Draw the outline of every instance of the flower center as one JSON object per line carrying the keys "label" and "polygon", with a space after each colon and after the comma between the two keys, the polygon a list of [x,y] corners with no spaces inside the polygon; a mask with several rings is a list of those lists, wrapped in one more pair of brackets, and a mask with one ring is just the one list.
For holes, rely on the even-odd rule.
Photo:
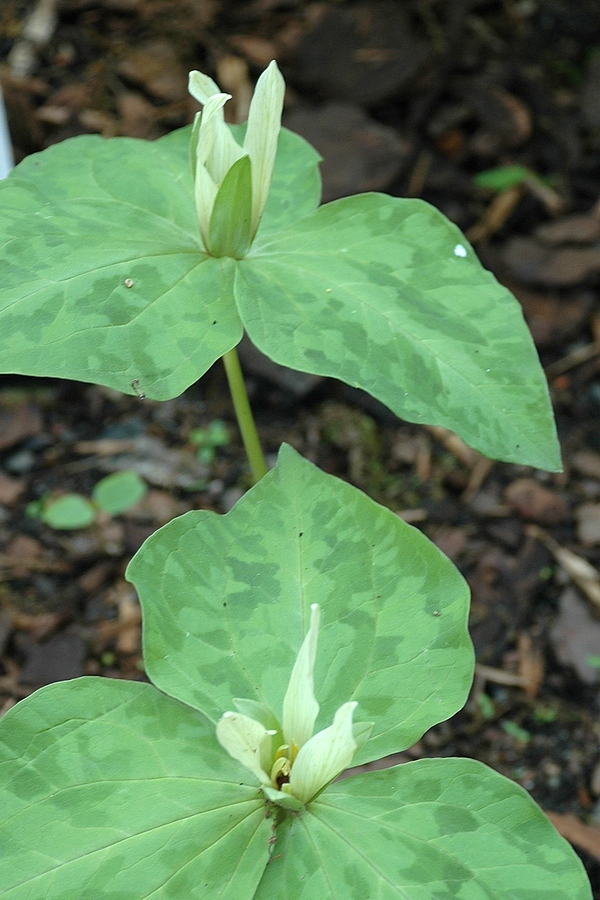
{"label": "flower center", "polygon": [[299,750],[298,744],[292,740],[291,748],[286,744],[280,746],[276,751],[270,775],[273,786],[280,790],[283,784],[289,783],[291,770]]}

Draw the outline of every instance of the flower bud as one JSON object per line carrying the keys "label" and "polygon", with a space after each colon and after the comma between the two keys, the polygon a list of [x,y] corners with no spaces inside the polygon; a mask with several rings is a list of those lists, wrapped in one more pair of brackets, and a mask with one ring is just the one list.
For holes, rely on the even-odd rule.
{"label": "flower bud", "polygon": [[271,183],[281,122],[285,84],[274,60],[259,78],[250,107],[246,133],[242,147],[237,143],[225,122],[223,108],[230,95],[221,92],[213,80],[196,70],[189,74],[189,91],[203,106],[202,112],[197,114],[192,131],[191,150],[196,206],[201,235],[207,252],[214,256],[231,256],[240,260],[245,256],[255,236],[266,204]]}

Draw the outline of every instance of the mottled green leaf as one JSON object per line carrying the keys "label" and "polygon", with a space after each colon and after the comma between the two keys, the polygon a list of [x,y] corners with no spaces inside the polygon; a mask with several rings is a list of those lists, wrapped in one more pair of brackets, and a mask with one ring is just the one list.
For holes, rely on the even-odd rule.
{"label": "mottled green leaf", "polygon": [[291,817],[277,830],[278,842],[254,900],[341,900],[371,898],[382,900],[581,900],[591,900],[591,892],[583,867],[573,851],[523,789],[476,761],[464,759],[421,760],[352,777],[332,785],[300,816]]}
{"label": "mottled green leaf", "polygon": [[161,153],[161,144],[121,138],[108,141],[89,136],[72,139],[26,159],[0,186],[0,356],[2,371],[64,377],[100,383],[134,394],[133,380],[148,397],[163,398],[177,395],[241,338],[241,324],[230,300],[233,260],[208,258],[202,251],[186,164],[185,173],[171,167],[170,155]]}
{"label": "mottled green leaf", "polygon": [[147,492],[147,485],[136,471],[124,471],[113,473],[100,480],[93,489],[92,497],[95,503],[104,511],[111,515],[119,515],[140,501]]}
{"label": "mottled green leaf", "polygon": [[200,714],[168,698],[149,685],[108,679],[86,678],[45,687],[9,711],[0,722],[0,883],[4,900],[139,900],[224,897],[228,900],[250,900],[268,859],[271,824],[265,817],[264,801],[256,788],[239,783],[237,767],[217,744],[213,729]]}
{"label": "mottled green leaf", "polygon": [[[195,210],[189,153],[189,128],[152,143],[128,138],[77,137],[26,158],[0,185],[0,371],[67,378],[103,384],[133,395],[138,391],[158,400],[179,395],[242,338],[242,326],[232,298],[233,259],[207,257],[203,250]],[[302,139],[283,131],[274,176],[274,192],[267,205],[261,230],[279,229],[318,204],[317,154]],[[297,163],[299,173],[286,185],[286,178]]]}
{"label": "mottled green leaf", "polygon": [[405,420],[445,426],[457,432],[467,443],[491,457],[552,470],[560,469],[560,456],[546,382],[517,300],[482,267],[460,231],[424,201],[369,194],[331,202],[278,235],[268,235],[254,244],[247,258],[237,263],[235,293],[242,321],[253,343],[276,362],[307,372],[331,376],[368,391]]}
{"label": "mottled green leaf", "polygon": [[307,629],[311,603],[322,606],[315,674],[315,692],[321,707],[316,729],[329,726],[339,705],[353,699],[359,702],[354,721],[375,722],[372,736],[356,756],[358,761],[374,759],[411,745],[427,728],[453,714],[464,704],[472,679],[473,655],[467,631],[468,589],[455,567],[418,531],[350,485],[323,473],[284,445],[277,466],[223,517],[207,511],[190,512],[154,533],[130,563],[126,574],[138,589],[144,613],[144,656],[148,674],[158,688],[202,711],[215,723],[236,697],[262,702],[280,721],[283,698],[297,654]]}

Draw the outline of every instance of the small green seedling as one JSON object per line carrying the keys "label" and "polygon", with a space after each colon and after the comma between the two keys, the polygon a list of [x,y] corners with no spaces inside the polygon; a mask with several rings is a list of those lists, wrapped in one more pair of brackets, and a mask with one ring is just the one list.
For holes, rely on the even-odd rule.
{"label": "small green seedling", "polygon": [[473,180],[478,187],[485,188],[497,192],[501,192],[521,184],[532,177],[536,177],[532,170],[522,165],[507,165],[496,168],[486,170],[475,175]]}
{"label": "small green seedling", "polygon": [[531,734],[527,730],[522,728],[518,724],[511,720],[506,720],[502,722],[502,727],[504,732],[520,743],[525,744],[529,742],[531,738]]}
{"label": "small green seedling", "polygon": [[474,176],[476,186],[500,193],[523,184],[536,184],[543,187],[551,183],[552,179],[542,178],[526,166],[518,165],[507,165],[483,171]]}
{"label": "small green seedling", "polygon": [[148,538],[126,569],[142,604],[144,661],[150,684],[88,677],[44,687],[9,710],[0,723],[0,884],[5,900],[171,900],[213,898],[224,900],[346,900],[351,897],[407,900],[591,900],[589,884],[580,861],[523,789],[473,759],[424,759],[336,780],[343,770],[400,752],[463,706],[473,680],[474,656],[467,629],[469,591],[459,571],[427,538],[350,485],[322,472],[284,444],[274,469],[267,473],[235,350],[243,333],[274,362],[337,379],[368,391],[405,419],[450,427],[476,448],[496,458],[558,470],[560,455],[545,379],[516,300],[483,269],[462,233],[423,201],[369,193],[321,205],[316,151],[280,126],[285,84],[274,62],[258,80],[246,128],[228,128],[222,111],[228,97],[203,73],[191,72],[189,89],[203,107],[192,127],[153,142],[80,136],[27,159],[0,186],[0,360],[3,370],[86,380],[159,400],[177,396],[222,356],[255,485],[224,517],[202,509],[175,519]]}
{"label": "small green seedling", "polygon": [[120,515],[143,499],[147,491],[147,486],[137,473],[132,471],[112,473],[100,480],[94,487],[91,499],[76,493],[70,493],[55,498],[51,496],[29,504],[26,511],[29,515],[38,517],[48,526],[56,530],[69,530],[86,528],[96,522],[99,511],[112,516]]}
{"label": "small green seedling", "polygon": [[533,713],[534,720],[539,723],[544,724],[550,724],[556,721],[558,714],[557,710],[549,706],[541,704],[535,706]]}
{"label": "small green seedling", "polygon": [[220,447],[225,446],[230,442],[230,437],[228,429],[225,423],[222,420],[216,419],[211,422],[207,428],[197,428],[192,430],[189,435],[189,440],[191,444],[197,448],[197,457],[200,462],[209,466],[213,463],[216,449]]}
{"label": "small green seedling", "polygon": [[477,695],[477,702],[480,712],[484,719],[493,719],[496,715],[496,710],[495,705],[491,697],[483,692]]}

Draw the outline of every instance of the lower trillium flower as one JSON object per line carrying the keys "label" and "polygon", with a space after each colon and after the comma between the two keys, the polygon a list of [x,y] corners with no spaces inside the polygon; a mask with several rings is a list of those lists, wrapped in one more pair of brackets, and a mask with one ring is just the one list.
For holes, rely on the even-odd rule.
{"label": "lower trillium flower", "polygon": [[310,627],[298,654],[283,703],[282,725],[278,722],[269,710],[255,701],[233,700],[239,712],[226,712],[218,722],[216,732],[219,742],[232,757],[240,762],[257,777],[266,796],[278,805],[297,809],[311,800],[350,764],[358,747],[357,734],[361,745],[367,739],[372,725],[353,726],[353,715],[357,704],[354,700],[343,704],[336,712],[332,725],[313,735],[314,725],[319,709],[314,693],[313,675],[316,653],[320,612],[319,606],[315,603],[311,608]]}
{"label": "lower trillium flower", "polygon": [[250,107],[245,138],[242,147],[237,143],[224,120],[223,107],[231,95],[222,92],[211,78],[198,71],[189,73],[189,93],[204,106],[202,112],[196,115],[192,131],[191,148],[196,207],[202,238],[207,252],[214,256],[230,256],[239,259],[246,255],[258,228],[270,189],[281,123],[285,84],[274,60],[259,78]]}

